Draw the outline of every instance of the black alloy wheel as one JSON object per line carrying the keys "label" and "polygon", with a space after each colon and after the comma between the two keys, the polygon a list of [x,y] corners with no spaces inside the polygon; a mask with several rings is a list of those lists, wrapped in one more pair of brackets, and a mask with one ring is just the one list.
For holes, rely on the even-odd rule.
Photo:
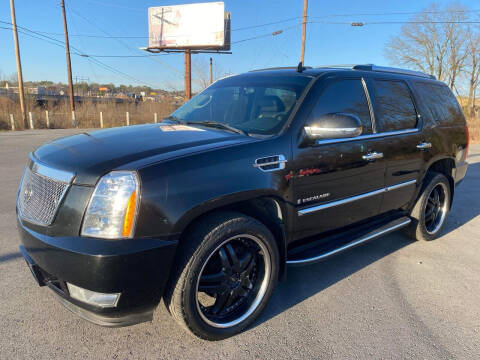
{"label": "black alloy wheel", "polygon": [[411,225],[406,230],[409,236],[415,239],[428,241],[436,239],[440,234],[442,229],[446,222],[447,217],[452,199],[451,185],[449,180],[444,174],[433,172],[428,172],[423,181],[422,188],[416,202],[411,211],[410,216],[412,220]]}
{"label": "black alloy wheel", "polygon": [[262,312],[271,296],[277,282],[280,265],[280,256],[276,239],[268,228],[257,219],[235,212],[218,212],[204,217],[189,229],[180,244],[164,299],[168,309],[176,321],[194,335],[207,340],[219,340],[227,338],[240,332],[251,324]]}
{"label": "black alloy wheel", "polygon": [[203,320],[211,326],[223,328],[233,326],[245,320],[258,306],[266,291],[267,283],[271,271],[270,256],[264,245],[254,236],[247,234],[243,234],[228,239],[215,249],[205,263],[200,273],[197,284],[197,304],[199,313]]}
{"label": "black alloy wheel", "polygon": [[448,210],[447,207],[448,202],[447,199],[447,191],[445,183],[439,183],[433,188],[428,197],[427,202],[425,208],[425,223],[426,231],[430,234],[435,234],[443,224]]}

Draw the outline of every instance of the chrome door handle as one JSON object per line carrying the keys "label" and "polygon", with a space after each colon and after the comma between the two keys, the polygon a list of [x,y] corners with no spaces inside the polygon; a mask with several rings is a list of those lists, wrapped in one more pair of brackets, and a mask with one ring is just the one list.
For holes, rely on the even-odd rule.
{"label": "chrome door handle", "polygon": [[424,150],[424,149],[428,149],[432,148],[432,144],[428,142],[422,142],[420,143],[416,146],[418,150],[419,149]]}
{"label": "chrome door handle", "polygon": [[371,152],[362,156],[363,159],[369,161],[374,161],[374,160],[383,158],[383,153]]}

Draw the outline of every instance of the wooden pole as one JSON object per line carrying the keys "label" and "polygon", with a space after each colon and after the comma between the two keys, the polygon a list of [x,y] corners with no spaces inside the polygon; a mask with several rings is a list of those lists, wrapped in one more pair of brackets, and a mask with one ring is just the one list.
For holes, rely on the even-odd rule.
{"label": "wooden pole", "polygon": [[103,112],[100,112],[100,128],[103,128],[104,127],[103,118]]}
{"label": "wooden pole", "polygon": [[126,125],[128,126],[130,125],[130,121],[129,112],[126,112]]}
{"label": "wooden pole", "polygon": [[25,106],[24,88],[22,70],[20,54],[18,36],[16,21],[15,9],[14,0],[10,0],[11,15],[13,36],[14,38],[14,44],[16,57],[17,75],[18,79],[19,99],[22,117],[25,129],[27,129],[28,125]]}
{"label": "wooden pole", "polygon": [[302,31],[302,37],[301,52],[301,56],[300,60],[303,66],[304,63],[305,47],[306,32],[307,14],[308,0],[304,0],[303,12]]}
{"label": "wooden pole", "polygon": [[192,98],[191,97],[191,51],[189,50],[185,50],[185,98],[187,101]]}
{"label": "wooden pole", "polygon": [[213,73],[212,69],[213,71],[212,66],[212,59],[210,56],[210,79],[209,77],[210,82],[209,80],[210,86],[213,82]]}
{"label": "wooden pole", "polygon": [[[65,10],[65,5],[64,0],[60,0],[60,5],[62,9],[63,20],[65,40],[66,59],[67,65],[68,80],[69,86],[70,109],[73,115],[75,110],[73,84],[72,77],[71,62],[70,55],[69,40],[67,22]],[[72,116],[73,126],[76,127],[77,125],[75,120],[75,116]]]}
{"label": "wooden pole", "polygon": [[10,118],[11,130],[14,131],[15,131],[15,127],[14,116],[13,114],[10,114]]}
{"label": "wooden pole", "polygon": [[157,123],[158,121],[157,113],[154,113],[154,123]]}
{"label": "wooden pole", "polygon": [[33,118],[32,112],[27,113],[29,114],[30,129],[32,129],[33,131],[34,127]]}
{"label": "wooden pole", "polygon": [[49,114],[48,110],[45,111],[46,121],[46,126],[48,130],[50,127]]}

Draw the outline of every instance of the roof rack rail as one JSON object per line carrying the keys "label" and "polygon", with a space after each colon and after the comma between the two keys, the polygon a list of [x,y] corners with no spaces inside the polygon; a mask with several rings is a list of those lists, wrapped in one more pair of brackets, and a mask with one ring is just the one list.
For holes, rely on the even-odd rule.
{"label": "roof rack rail", "polygon": [[[295,70],[299,67],[297,66],[288,66],[284,67],[277,67],[265,68],[249,70],[249,72],[263,71],[268,70],[280,70],[295,69]],[[312,69],[312,67],[308,66],[303,66],[304,69]]]}
{"label": "roof rack rail", "polygon": [[436,77],[419,71],[410,70],[406,69],[390,67],[377,66],[372,64],[368,64],[364,65],[356,65],[352,67],[355,70],[382,72],[402,74],[421,77],[425,78],[436,79]]}
{"label": "roof rack rail", "polygon": [[329,64],[327,65],[322,65],[314,67],[317,69],[328,68],[343,68],[352,69],[357,64]]}

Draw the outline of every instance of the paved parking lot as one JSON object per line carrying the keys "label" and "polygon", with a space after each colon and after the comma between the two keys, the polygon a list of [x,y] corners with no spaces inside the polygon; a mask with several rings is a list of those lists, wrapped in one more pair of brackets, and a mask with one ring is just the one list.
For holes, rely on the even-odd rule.
{"label": "paved parking lot", "polygon": [[162,305],[157,309],[153,322],[120,329],[102,328],[78,318],[58,303],[48,289],[37,287],[18,251],[18,239],[15,222],[15,200],[18,181],[29,152],[47,140],[81,131],[77,130],[37,130],[0,134],[0,359],[31,358],[133,359],[154,358],[179,359],[267,359],[345,358],[426,359],[480,359],[480,145],[471,145],[468,176],[456,192],[452,210],[442,237],[434,242],[413,242],[400,233],[391,234],[321,263],[306,267],[289,269],[286,281],[279,284],[265,312],[251,328],[236,337],[221,342],[211,343],[191,337],[176,325]]}

